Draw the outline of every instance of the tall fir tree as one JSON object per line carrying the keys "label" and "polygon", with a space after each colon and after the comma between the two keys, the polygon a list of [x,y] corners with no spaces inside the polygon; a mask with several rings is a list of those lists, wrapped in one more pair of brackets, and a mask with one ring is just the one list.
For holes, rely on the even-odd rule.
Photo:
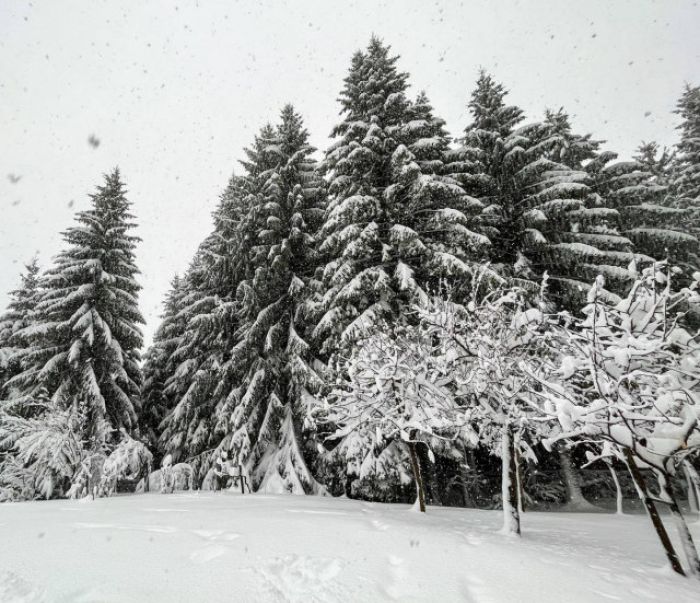
{"label": "tall fir tree", "polygon": [[426,286],[440,276],[468,277],[470,260],[482,258],[490,240],[479,231],[480,203],[467,195],[445,167],[448,139],[441,120],[435,117],[424,94],[413,104],[407,99],[408,75],[396,68],[397,59],[378,38],[373,38],[366,50],[355,53],[340,98],[344,120],[331,132],[336,139],[327,152],[323,166],[329,185],[329,200],[326,218],[320,233],[321,251],[327,258],[323,278],[326,291],[315,336],[323,342],[326,354],[341,340],[349,341],[378,318],[396,316],[415,295],[424,296]]}
{"label": "tall fir tree", "polygon": [[175,352],[181,347],[186,325],[182,311],[183,302],[187,293],[185,280],[177,275],[171,280],[170,289],[166,296],[161,321],[154,335],[153,343],[144,355],[141,413],[139,417],[139,424],[142,435],[147,440],[152,451],[157,451],[161,424],[167,413],[174,405],[172,393],[166,390],[167,379],[175,370]]}
{"label": "tall fir tree", "polygon": [[171,454],[174,459],[191,463],[197,473],[198,480],[202,480],[213,465],[226,431],[226,423],[223,417],[221,396],[218,390],[221,365],[227,360],[239,323],[236,289],[248,270],[245,249],[248,243],[243,226],[246,204],[250,202],[247,184],[242,177],[232,176],[213,215],[214,226],[209,236],[201,243],[183,279],[177,322],[183,330],[166,366],[166,378],[163,392],[167,399],[169,408],[160,426],[158,453]]}
{"label": "tall fir tree", "polygon": [[[688,210],[689,214],[687,232],[700,241],[700,86],[692,87],[688,85],[678,102],[676,113],[680,115],[681,121],[679,128],[681,135],[676,150],[675,160],[673,164],[671,188],[671,197],[674,207]],[[696,244],[690,261],[697,268],[700,264],[700,252]]]}
{"label": "tall fir tree", "polygon": [[681,135],[677,148],[677,153],[674,167],[673,190],[676,204],[680,207],[696,210],[700,207],[700,86],[692,87],[688,85],[678,102],[676,113],[680,115],[681,121],[679,128]]}
{"label": "tall fir tree", "polygon": [[315,389],[321,382],[308,338],[307,299],[318,295],[313,234],[322,216],[322,185],[310,156],[313,151],[299,115],[287,105],[276,128],[265,125],[245,153],[244,175],[231,181],[215,219],[214,233],[200,247],[196,268],[188,276],[192,299],[191,310],[185,309],[187,326],[182,346],[174,353],[179,364],[167,382],[166,392],[173,394],[177,402],[165,419],[161,440],[165,451],[195,464],[202,479],[222,452],[251,471],[254,488],[300,492],[320,491],[306,464],[304,447],[300,442],[303,413],[301,409],[307,389]]}
{"label": "tall fir tree", "polygon": [[254,485],[266,491],[288,491],[298,493],[317,493],[321,489],[308,468],[302,436],[305,403],[310,391],[317,391],[323,383],[323,365],[316,359],[310,337],[310,302],[319,297],[320,285],[316,279],[315,268],[318,263],[313,236],[323,216],[323,187],[311,155],[314,150],[308,143],[308,135],[301,118],[290,104],[283,108],[279,125],[258,159],[267,164],[272,158],[275,167],[261,170],[257,162],[247,162],[248,178],[257,185],[256,202],[251,205],[245,220],[245,230],[258,236],[249,254],[250,271],[238,288],[241,326],[230,359],[223,367],[224,382],[232,388],[227,397],[231,404],[228,446],[234,462],[246,464],[251,471]]}
{"label": "tall fir tree", "polygon": [[[366,50],[355,53],[340,97],[343,119],[333,130],[334,141],[327,152],[322,166],[328,182],[329,201],[325,219],[318,238],[325,263],[322,278],[325,296],[317,307],[318,319],[314,334],[326,359],[339,353],[383,319],[392,325],[415,299],[424,299],[444,281],[453,284],[468,281],[474,264],[483,260],[490,246],[487,227],[481,217],[482,202],[466,194],[461,182],[467,179],[471,164],[450,155],[450,141],[442,119],[436,116],[426,94],[420,93],[414,102],[407,98],[408,75],[397,68],[398,59],[379,39],[373,38]],[[379,484],[390,475],[398,481],[407,471],[381,471],[385,443],[375,442],[374,434],[360,432],[342,440],[323,457],[323,467],[346,492],[358,494],[393,489],[394,484]],[[361,479],[360,466],[378,468]],[[398,463],[409,464],[408,456],[399,454]]]}
{"label": "tall fir tree", "polygon": [[69,410],[77,417],[80,433],[75,435],[91,450],[98,450],[119,437],[118,430],[136,434],[141,374],[139,365],[142,336],[139,325],[144,322],[138,308],[139,285],[136,280],[135,247],[139,239],[130,232],[136,226],[119,172],[116,168],[91,197],[91,208],[77,213],[76,224],[63,233],[66,246],[43,276],[43,291],[36,306],[37,322],[17,332],[24,346],[18,356],[24,370],[8,382],[7,387],[17,388],[27,400],[46,392],[56,407]]}
{"label": "tall fir tree", "polygon": [[595,241],[598,236],[619,236],[617,211],[603,207],[601,198],[591,189],[589,176],[582,166],[594,156],[596,143],[588,137],[572,133],[567,116],[561,112],[548,112],[544,122],[522,125],[523,110],[506,103],[507,90],[489,75],[482,71],[469,103],[473,121],[466,129],[462,147],[452,153],[454,157],[476,164],[477,168],[470,176],[471,190],[485,205],[484,218],[499,234],[495,237],[491,257],[495,267],[500,273],[534,290],[545,272],[549,274],[551,289],[562,304],[571,305],[586,291],[580,279],[582,269],[595,265],[606,265]]}

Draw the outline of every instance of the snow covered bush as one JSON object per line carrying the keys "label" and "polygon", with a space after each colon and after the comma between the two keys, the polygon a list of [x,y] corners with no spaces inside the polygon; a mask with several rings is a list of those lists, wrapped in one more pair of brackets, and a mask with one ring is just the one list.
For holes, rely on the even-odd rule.
{"label": "snow covered bush", "polygon": [[168,454],[163,458],[161,469],[153,472],[148,475],[148,485],[147,489],[143,480],[138,484],[137,491],[159,491],[162,493],[172,493],[176,491],[194,489],[194,472],[192,466],[186,463],[173,463],[172,456]]}
{"label": "snow covered bush", "polygon": [[[60,408],[52,401],[36,401],[31,405],[35,416],[27,418],[5,411],[0,413],[0,451],[5,455],[0,465],[0,500],[24,500],[42,497],[47,499],[59,497],[82,498],[89,495],[108,496],[116,492],[117,480],[135,478],[151,461],[151,454],[144,445],[124,433],[116,445],[104,445],[98,448],[93,447],[91,442],[80,438],[80,430],[85,421],[85,416],[74,407],[64,410]],[[108,425],[104,421],[95,427],[105,434],[97,436],[100,441],[113,441]]]}
{"label": "snow covered bush", "polygon": [[629,294],[616,304],[603,294],[604,280],[598,276],[589,293],[583,319],[557,327],[561,336],[563,355],[559,368],[547,376],[540,372],[540,381],[543,412],[558,423],[557,434],[549,439],[550,444],[560,440],[583,440],[601,443],[600,458],[618,457],[626,461],[675,570],[684,573],[666,534],[638,466],[650,469],[657,478],[662,501],[668,505],[677,526],[692,573],[700,575],[700,561],[677,501],[676,476],[684,461],[700,449],[700,337],[684,326],[684,314],[680,310],[698,301],[697,285],[700,273],[696,273],[694,285],[674,293],[671,286],[676,270],[660,262],[637,274],[634,265],[629,266],[636,280]]}
{"label": "snow covered bush", "polygon": [[21,482],[22,498],[30,498],[59,496],[67,493],[73,481],[77,478],[84,461],[85,453],[82,442],[77,436],[76,423],[81,420],[72,409],[64,410],[59,409],[51,402],[45,402],[43,406],[44,412],[35,417],[27,418],[4,412],[0,416],[0,449],[6,450],[6,457],[0,469],[0,481]]}
{"label": "snow covered bush", "polygon": [[327,399],[324,419],[338,427],[330,439],[341,439],[335,451],[348,460],[347,474],[361,480],[370,475],[377,478],[397,477],[404,486],[410,479],[405,471],[406,457],[410,460],[411,472],[416,485],[418,507],[425,512],[425,492],[416,446],[421,442],[428,444],[436,440],[452,441],[462,436],[467,425],[467,416],[448,387],[446,359],[428,331],[421,325],[413,325],[403,322],[392,325],[381,323],[358,341],[349,357],[339,362],[337,383]]}
{"label": "snow covered bush", "polygon": [[142,473],[147,476],[153,460],[153,456],[143,443],[132,438],[123,431],[121,440],[105,460],[102,469],[102,474],[97,493],[101,496],[109,496],[116,492],[118,480],[123,479],[136,480]]}

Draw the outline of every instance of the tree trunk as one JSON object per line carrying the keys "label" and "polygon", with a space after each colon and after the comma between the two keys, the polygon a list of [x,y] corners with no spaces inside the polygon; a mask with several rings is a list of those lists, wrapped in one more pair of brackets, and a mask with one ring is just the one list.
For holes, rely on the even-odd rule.
{"label": "tree trunk", "polygon": [[502,449],[501,453],[502,463],[502,504],[504,516],[503,533],[513,535],[520,536],[521,531],[520,526],[520,516],[518,510],[517,472],[516,468],[515,451],[512,429],[510,425],[506,424],[502,427]]}
{"label": "tree trunk", "polygon": [[671,476],[666,476],[659,472],[657,474],[661,496],[669,504],[669,509],[674,520],[689,567],[690,573],[700,580],[700,558],[687,524],[676,500]]}
{"label": "tree trunk", "polygon": [[473,450],[469,449],[463,444],[464,462],[460,464],[460,468],[462,487],[462,491],[465,507],[472,507],[476,506],[475,502],[469,491],[468,485],[469,479],[469,471],[474,469],[475,465],[475,459]]}
{"label": "tree trunk", "polygon": [[418,456],[416,450],[416,443],[409,440],[408,445],[412,468],[416,484],[417,494],[417,500],[420,512],[426,512],[424,486],[419,463]]}
{"label": "tree trunk", "polygon": [[561,472],[566,490],[567,504],[575,509],[589,509],[593,506],[587,501],[583,495],[580,482],[580,477],[573,464],[571,457],[570,451],[563,446],[559,446],[558,450]]}
{"label": "tree trunk", "polygon": [[519,514],[523,514],[525,510],[524,507],[524,489],[522,479],[521,460],[517,444],[514,445],[513,454],[515,460],[516,472],[517,494],[517,506]]}
{"label": "tree trunk", "polygon": [[684,472],[688,486],[688,498],[691,511],[696,513],[700,513],[700,477],[695,469],[687,459],[682,462]]}
{"label": "tree trunk", "polygon": [[616,512],[619,516],[623,514],[623,496],[621,486],[617,475],[613,465],[612,461],[605,461],[606,465],[607,465],[610,472],[615,485],[616,491]]}
{"label": "tree trunk", "polygon": [[443,506],[441,491],[438,475],[437,456],[433,463],[430,459],[428,446],[424,444],[424,449],[427,454],[418,455],[421,466],[421,475],[427,475],[427,480],[429,497],[427,497],[432,506],[433,505]]}
{"label": "tree trunk", "polygon": [[654,501],[650,497],[644,478],[636,464],[632,452],[628,447],[623,448],[627,465],[642,500],[645,506],[651,521],[662,545],[673,570],[678,574],[686,576],[666,530],[656,508]]}

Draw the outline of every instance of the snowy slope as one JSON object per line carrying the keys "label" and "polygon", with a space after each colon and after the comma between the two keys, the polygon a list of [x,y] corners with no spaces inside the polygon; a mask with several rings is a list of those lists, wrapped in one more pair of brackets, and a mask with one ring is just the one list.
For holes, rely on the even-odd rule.
{"label": "snowy slope", "polygon": [[[207,602],[424,601],[489,603],[524,602],[654,601],[699,602],[700,582],[675,577],[664,565],[664,558],[645,516],[525,513],[521,541],[497,533],[502,521],[500,512],[431,507],[426,517],[409,511],[407,506],[375,504],[332,498],[184,492],[172,495],[149,494],[88,501],[50,501],[0,505],[0,600],[4,602]],[[695,523],[695,534],[700,538],[700,524]]]}

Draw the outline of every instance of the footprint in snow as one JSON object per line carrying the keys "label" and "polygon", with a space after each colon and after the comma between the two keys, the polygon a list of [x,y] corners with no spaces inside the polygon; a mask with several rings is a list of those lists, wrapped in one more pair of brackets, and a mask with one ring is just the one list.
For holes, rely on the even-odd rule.
{"label": "footprint in snow", "polygon": [[203,564],[223,555],[228,551],[227,547],[220,545],[210,545],[194,551],[190,555],[190,560],[197,564]]}
{"label": "footprint in snow", "polygon": [[463,534],[463,536],[467,543],[472,546],[477,546],[481,544],[482,543],[482,539],[481,538],[470,533],[465,533],[467,534]]}
{"label": "footprint in snow", "polygon": [[338,589],[338,585],[335,579],[341,571],[341,560],[334,558],[316,558],[304,556],[290,555],[281,558],[277,558],[265,564],[257,570],[262,576],[265,582],[266,590],[274,596],[275,600],[290,603],[316,603],[347,600]]}
{"label": "footprint in snow", "polygon": [[2,572],[0,575],[0,601],[23,603],[46,603],[48,600],[43,592],[19,576],[11,572]]}
{"label": "footprint in snow", "polygon": [[598,591],[594,590],[592,592],[600,597],[601,597],[608,600],[622,600],[622,598],[616,595],[608,593],[602,591]]}
{"label": "footprint in snow", "polygon": [[381,531],[385,531],[389,528],[388,524],[382,522],[378,520],[371,520],[371,524],[376,530]]}
{"label": "footprint in snow", "polygon": [[231,532],[227,532],[223,530],[192,530],[192,534],[193,533],[208,541],[231,541],[236,539],[240,537],[240,534]]}
{"label": "footprint in snow", "polygon": [[406,587],[406,583],[409,576],[409,572],[406,566],[403,558],[393,555],[389,555],[387,559],[389,564],[389,573],[390,579],[383,589],[387,596],[394,600],[403,600],[411,593]]}
{"label": "footprint in snow", "polygon": [[479,603],[477,602],[488,600],[485,592],[483,580],[475,576],[466,576],[461,582],[461,590],[465,603]]}

